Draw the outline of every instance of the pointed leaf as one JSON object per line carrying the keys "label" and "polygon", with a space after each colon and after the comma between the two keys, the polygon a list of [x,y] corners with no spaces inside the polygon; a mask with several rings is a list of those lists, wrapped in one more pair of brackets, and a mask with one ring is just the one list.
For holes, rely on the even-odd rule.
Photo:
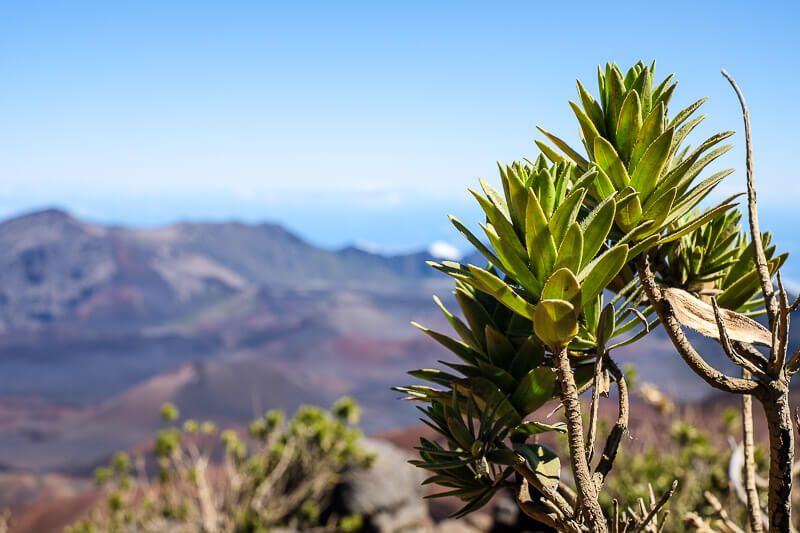
{"label": "pointed leaf", "polygon": [[581,223],[581,227],[583,231],[583,249],[581,263],[581,268],[589,262],[594,259],[595,256],[607,239],[616,214],[616,203],[612,196],[604,200],[593,209]]}
{"label": "pointed leaf", "polygon": [[664,170],[671,149],[674,130],[669,129],[656,139],[646,151],[637,165],[631,179],[632,186],[639,192],[642,199],[646,199],[650,192],[654,190],[659,181],[661,175]]}
{"label": "pointed leaf", "polygon": [[616,133],[616,143],[619,148],[619,156],[625,162],[629,161],[636,141],[643,122],[642,117],[641,101],[639,95],[636,91],[630,91],[626,97],[620,112],[620,116]]}
{"label": "pointed leaf", "polygon": [[573,221],[564,237],[558,250],[557,256],[554,269],[567,268],[574,272],[578,272],[581,266],[583,249],[584,245],[583,240],[583,236],[578,223]]}
{"label": "pointed leaf", "polygon": [[628,245],[617,245],[600,256],[585,267],[578,277],[578,280],[581,286],[583,305],[587,305],[594,298],[602,292],[617,275],[624,265],[627,259],[628,251]]}
{"label": "pointed leaf", "polygon": [[624,165],[613,146],[605,138],[599,137],[595,140],[595,156],[597,165],[605,172],[613,184],[616,190],[620,190],[629,185],[630,179]]}

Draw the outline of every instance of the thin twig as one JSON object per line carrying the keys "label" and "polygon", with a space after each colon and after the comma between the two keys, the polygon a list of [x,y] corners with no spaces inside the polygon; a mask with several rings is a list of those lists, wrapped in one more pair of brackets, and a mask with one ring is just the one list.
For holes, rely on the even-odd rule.
{"label": "thin twig", "polygon": [[713,507],[721,521],[728,530],[735,533],[746,533],[732,521],[717,497],[709,491],[705,491],[704,496],[710,505]]}
{"label": "thin twig", "polygon": [[753,244],[754,259],[758,273],[771,330],[777,318],[778,312],[777,302],[775,298],[768,264],[764,250],[759,225],[756,192],[754,176],[752,144],[749,111],[744,96],[735,80],[723,69],[721,73],[728,81],[735,92],[741,106],[745,131],[748,210],[750,231]]}
{"label": "thin twig", "polygon": [[[760,533],[763,531],[762,520],[762,512],[755,480],[755,467],[753,425],[752,412],[752,395],[742,395],[742,430],[743,434],[744,474],[744,483],[746,491],[747,507],[747,512],[751,530],[751,533]],[[746,379],[749,378],[749,372],[742,368],[742,377]]]}
{"label": "thin twig", "polygon": [[618,394],[618,417],[606,440],[606,444],[604,448],[603,453],[594,472],[594,481],[598,491],[599,491],[612,467],[622,438],[628,430],[629,414],[629,395],[626,381],[623,373],[615,362],[610,356],[606,355],[605,360],[605,365],[617,384]]}
{"label": "thin twig", "polygon": [[589,425],[587,435],[587,445],[586,452],[587,462],[591,463],[594,453],[596,437],[599,406],[600,394],[600,383],[603,371],[603,353],[597,354],[597,360],[595,365],[590,410]]}
{"label": "thin twig", "polygon": [[657,503],[651,507],[651,510],[635,530],[637,532],[644,531],[648,524],[654,519],[661,508],[663,508],[674,493],[678,485],[678,481],[677,479],[672,482],[671,486],[661,497]]}

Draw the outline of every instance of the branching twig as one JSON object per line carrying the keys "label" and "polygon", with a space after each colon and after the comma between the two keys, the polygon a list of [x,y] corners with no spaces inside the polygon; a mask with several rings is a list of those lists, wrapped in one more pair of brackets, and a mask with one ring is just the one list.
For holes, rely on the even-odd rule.
{"label": "branching twig", "polygon": [[660,319],[675,348],[690,368],[710,385],[717,389],[732,393],[753,393],[759,385],[755,381],[738,378],[730,377],[710,366],[696,350],[686,337],[679,322],[676,318],[670,302],[663,295],[645,258],[641,257],[637,260],[637,267],[641,283],[647,296]]}
{"label": "branching twig", "polygon": [[650,486],[651,494],[651,508],[649,512],[639,524],[634,531],[637,532],[645,531],[651,521],[655,518],[657,514],[664,506],[674,493],[678,485],[678,481],[674,480],[671,485],[671,486],[662,496],[657,502],[653,502],[654,498],[652,494],[652,486]]}

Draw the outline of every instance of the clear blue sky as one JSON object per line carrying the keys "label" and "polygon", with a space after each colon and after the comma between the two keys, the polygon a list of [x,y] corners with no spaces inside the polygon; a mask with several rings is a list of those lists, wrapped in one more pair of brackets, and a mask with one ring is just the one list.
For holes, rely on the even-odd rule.
{"label": "clear blue sky", "polygon": [[[786,249],[800,248],[789,219],[800,196],[798,163],[799,8],[797,3],[695,2],[368,2],[77,2],[3,2],[0,6],[0,213],[7,215],[44,205],[60,205],[93,220],[148,225],[188,219],[278,220],[314,242],[330,246],[368,241],[386,249],[408,249],[440,239],[460,244],[445,219],[448,211],[473,220],[478,216],[465,191],[481,177],[495,178],[495,161],[534,155],[535,124],[541,124],[574,140],[576,128],[566,100],[574,97],[576,77],[594,86],[596,64],[611,60],[626,66],[640,58],[657,60],[660,76],[675,71],[680,82],[675,105],[708,95],[706,135],[722,129],[741,129],[737,103],[718,70],[727,67],[745,90],[753,116],[757,172],[764,206]],[[742,171],[735,173],[721,193],[744,188]],[[742,168],[742,150],[730,153],[725,164]]]}

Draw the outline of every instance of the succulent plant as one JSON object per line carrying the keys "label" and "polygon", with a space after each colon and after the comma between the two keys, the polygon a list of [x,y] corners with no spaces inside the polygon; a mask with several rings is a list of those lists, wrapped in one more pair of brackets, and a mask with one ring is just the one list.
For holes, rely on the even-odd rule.
{"label": "succulent plant", "polygon": [[648,66],[640,61],[624,74],[616,64],[607,64],[604,70],[598,69],[599,102],[578,82],[579,103],[569,102],[578,121],[585,155],[572,148],[560,138],[541,128],[539,129],[557,149],[537,140],[538,147],[552,161],[572,161],[580,172],[596,169],[598,176],[589,188],[589,198],[597,202],[616,194],[617,198],[616,227],[633,242],[644,242],[634,251],[641,252],[656,244],[675,240],[729,209],[736,195],[725,200],[715,207],[699,214],[684,219],[732,170],[722,170],[693,186],[695,178],[710,164],[730,149],[733,145],[721,143],[732,135],[732,130],[711,136],[694,149],[683,145],[687,137],[704,119],[706,115],[694,116],[707,98],[701,98],[670,118],[669,104],[677,84],[670,75],[655,86],[655,62]]}
{"label": "succulent plant", "polygon": [[[569,102],[580,126],[583,151],[575,150],[560,138],[540,128],[550,144],[537,140],[540,156],[500,167],[501,193],[481,180],[481,192],[471,191],[485,215],[480,238],[458,219],[450,220],[489,263],[485,267],[444,261],[430,264],[455,279],[458,314],[438,303],[458,339],[417,325],[460,360],[439,362],[448,369],[415,369],[410,375],[433,384],[398,387],[408,399],[420,402],[425,422],[437,432],[437,439],[421,439],[416,465],[434,474],[426,481],[448,488],[438,495],[458,496],[466,502],[459,515],[479,509],[501,488],[513,486],[523,512],[558,531],[607,531],[609,524],[598,497],[627,426],[627,385],[610,352],[639,339],[661,323],[682,359],[709,384],[724,391],[756,396],[777,425],[770,431],[775,457],[770,470],[771,522],[785,532],[790,510],[778,496],[792,483],[785,473],[793,452],[781,428],[788,425],[788,378],[800,369],[800,349],[787,364],[788,316],[800,303],[789,305],[783,286],[773,293],[771,278],[786,259],[757,229],[751,165],[748,159],[748,211],[751,219],[749,240],[741,228],[741,214],[732,210],[737,194],[702,212],[699,205],[732,170],[722,170],[696,183],[698,176],[731,147],[723,143],[733,132],[714,134],[694,149],[684,143],[705,117],[694,115],[706,99],[700,99],[671,117],[668,107],[676,85],[671,76],[655,84],[655,66],[639,62],[624,73],[613,63],[598,71],[599,96],[597,100],[578,82],[579,103]],[[706,363],[684,334],[686,326],[718,341],[729,358],[742,369],[742,378],[726,376]],[[594,457],[599,398],[608,394],[612,377],[619,392],[618,420],[607,436],[602,456]],[[547,432],[566,433],[575,492],[565,489],[559,475],[561,460],[534,437]],[[618,529],[657,531],[655,517],[675,489],[674,482],[657,505],[655,497],[636,523],[615,524]],[[538,410],[557,397],[564,412],[564,423],[548,421]],[[588,388],[592,390],[587,432],[579,395]],[[747,317],[767,311],[770,329]],[[768,359],[754,345],[769,346],[772,354]],[[753,508],[753,525],[760,521],[760,510]]]}

